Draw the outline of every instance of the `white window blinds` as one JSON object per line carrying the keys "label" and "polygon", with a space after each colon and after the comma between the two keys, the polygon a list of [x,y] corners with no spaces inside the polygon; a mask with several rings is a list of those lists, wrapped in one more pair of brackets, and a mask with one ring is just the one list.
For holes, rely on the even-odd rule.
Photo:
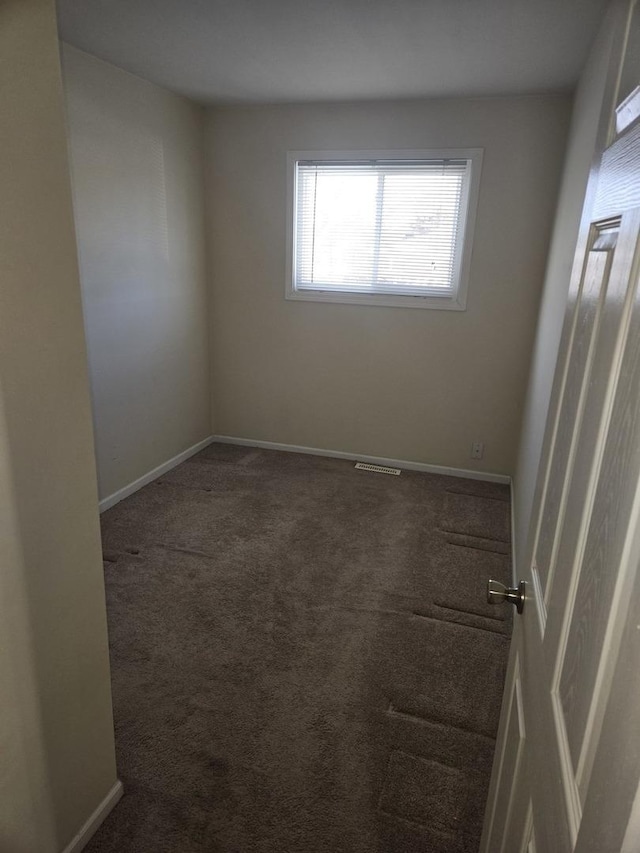
{"label": "white window blinds", "polygon": [[297,160],[295,171],[294,265],[294,289],[447,297],[455,295],[460,267],[471,161],[464,159],[406,161],[382,160],[355,162]]}

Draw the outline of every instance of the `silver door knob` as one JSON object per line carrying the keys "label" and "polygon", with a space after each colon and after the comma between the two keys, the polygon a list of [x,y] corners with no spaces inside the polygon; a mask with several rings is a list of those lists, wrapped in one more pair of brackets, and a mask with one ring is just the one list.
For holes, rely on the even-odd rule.
{"label": "silver door knob", "polygon": [[525,581],[520,581],[517,588],[508,588],[503,584],[495,580],[489,579],[487,587],[487,602],[491,604],[500,603],[504,601],[508,601],[515,605],[518,613],[522,613],[525,601],[525,591],[526,585]]}

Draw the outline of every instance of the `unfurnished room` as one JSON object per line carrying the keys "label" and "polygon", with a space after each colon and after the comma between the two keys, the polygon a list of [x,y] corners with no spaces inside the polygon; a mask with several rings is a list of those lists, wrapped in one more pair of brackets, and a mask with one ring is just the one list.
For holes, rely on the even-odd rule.
{"label": "unfurnished room", "polygon": [[640,842],[640,17],[635,0],[262,0],[0,0],[0,853],[638,853]]}

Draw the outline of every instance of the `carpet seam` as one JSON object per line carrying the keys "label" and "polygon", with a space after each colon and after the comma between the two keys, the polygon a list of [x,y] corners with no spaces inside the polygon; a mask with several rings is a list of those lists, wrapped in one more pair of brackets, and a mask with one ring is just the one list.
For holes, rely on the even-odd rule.
{"label": "carpet seam", "polygon": [[441,601],[434,599],[433,604],[437,607],[455,612],[471,615],[480,618],[503,623],[507,621],[505,617],[489,615],[460,607],[451,606],[446,604]]}
{"label": "carpet seam", "polygon": [[471,492],[463,492],[457,491],[450,489],[445,489],[446,494],[474,497],[483,500],[489,500],[509,504],[509,498],[504,498],[486,495],[483,495]]}
{"label": "carpet seam", "polygon": [[[454,622],[450,620],[439,619],[436,615],[432,615],[413,613],[412,615],[416,618],[437,622],[445,622],[450,625],[461,627],[471,630],[488,630],[460,622]],[[490,633],[496,634],[499,636],[505,636],[505,639],[511,639],[500,632],[490,631]]]}
{"label": "carpet seam", "polygon": [[470,538],[488,542],[495,542],[506,545],[510,545],[510,540],[505,540],[495,537],[488,537],[466,532],[439,527],[438,530],[443,533],[461,536],[466,536]]}
{"label": "carpet seam", "polygon": [[480,738],[495,744],[496,740],[495,738],[483,732],[476,731],[472,729],[447,723],[442,722],[433,718],[404,711],[396,707],[391,700],[385,712],[389,717],[395,717],[408,720],[410,722],[416,722],[420,724],[424,724],[444,729],[448,729],[472,736]]}

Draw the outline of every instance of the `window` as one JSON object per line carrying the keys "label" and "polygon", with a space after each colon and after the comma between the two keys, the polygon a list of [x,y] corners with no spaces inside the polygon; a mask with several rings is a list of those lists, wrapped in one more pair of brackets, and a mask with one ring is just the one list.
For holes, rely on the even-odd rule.
{"label": "window", "polygon": [[478,149],[445,151],[347,152],[289,152],[289,240],[286,298],[324,301],[464,310],[473,225],[477,200],[482,151]]}

